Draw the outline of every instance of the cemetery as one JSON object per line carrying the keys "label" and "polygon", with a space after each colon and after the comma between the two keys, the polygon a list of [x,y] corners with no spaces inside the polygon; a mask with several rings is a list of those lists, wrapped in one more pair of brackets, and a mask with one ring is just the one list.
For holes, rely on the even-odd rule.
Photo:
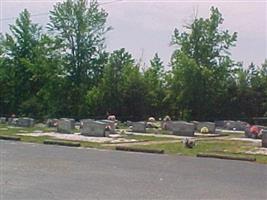
{"label": "cemetery", "polygon": [[[246,122],[225,120],[225,121],[208,122],[194,121],[189,122],[176,120],[172,120],[167,116],[161,120],[157,120],[151,117],[144,121],[129,121],[121,122],[114,117],[100,120],[90,119],[85,119],[77,120],[70,118],[48,119],[43,122],[25,117],[0,117],[0,139],[8,139],[9,136],[11,140],[15,137],[17,141],[34,142],[48,144],[54,144],[81,147],[102,148],[114,150],[126,150],[131,151],[133,150],[146,152],[163,152],[169,154],[192,156],[202,155],[204,153],[216,153],[216,156],[226,155],[254,159],[261,163],[267,163],[267,127],[260,125],[250,125]],[[71,144],[67,145],[68,141]]]}

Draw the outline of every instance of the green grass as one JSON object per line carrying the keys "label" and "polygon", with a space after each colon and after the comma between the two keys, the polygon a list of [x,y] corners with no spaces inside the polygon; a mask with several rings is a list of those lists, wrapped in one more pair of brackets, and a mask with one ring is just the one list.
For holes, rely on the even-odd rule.
{"label": "green grass", "polygon": [[255,157],[259,163],[263,163],[267,164],[267,156],[263,155],[249,155],[244,153],[240,153],[243,151],[250,150],[255,147],[248,142],[239,141],[235,141],[205,140],[204,140],[200,140],[202,141],[197,141],[197,145],[193,148],[192,149],[186,148],[184,146],[181,142],[173,143],[156,144],[144,145],[134,145],[133,147],[139,148],[158,149],[162,149],[168,154],[176,154],[188,156],[195,156],[199,153],[215,153],[225,155],[233,155],[242,157],[246,157],[250,156],[251,157]]}
{"label": "green grass", "polygon": [[[21,133],[31,133],[38,130],[40,131],[47,132],[52,132],[57,130],[55,128],[41,127],[17,127],[9,126],[5,124],[0,124],[0,134],[3,135],[15,135]],[[19,131],[24,131],[22,132]]]}
{"label": "green grass", "polygon": [[234,141],[230,141],[212,140],[201,140],[196,142],[196,146],[193,146],[195,147],[191,149],[189,148],[185,148],[184,146],[181,142],[173,143],[156,144],[146,145],[137,145],[137,146],[149,148],[155,148],[164,149],[166,153],[172,154],[176,154],[179,153],[183,155],[195,155],[200,152],[202,153],[217,152],[223,152],[226,150],[233,152],[236,152],[242,150],[249,149],[250,145],[249,146],[247,142]]}
{"label": "green grass", "polygon": [[55,145],[68,146],[75,147],[79,147],[81,146],[80,142],[65,141],[59,140],[44,140],[43,144],[44,142],[44,144]]}
{"label": "green grass", "polygon": [[[43,140],[56,139],[50,136],[34,136],[26,135],[28,133],[32,133],[33,131],[40,130],[44,132],[49,132],[57,130],[55,128],[51,128],[43,127],[45,128],[33,127],[26,128],[24,127],[20,127],[8,128],[8,126],[4,124],[0,124],[0,130],[0,135],[7,136],[15,136],[21,132],[18,131],[23,130],[21,131],[27,131],[22,134],[26,134],[24,135],[19,135],[19,136],[23,142],[38,143],[42,143],[45,141]],[[101,148],[101,144],[93,142],[82,141],[80,142],[82,147],[91,148]],[[58,141],[67,142],[76,142],[78,141],[67,140],[57,139]],[[1,130],[2,128],[6,129],[7,127],[7,130]]]}
{"label": "green grass", "polygon": [[129,139],[135,139],[139,141],[161,141],[174,140],[174,138],[170,137],[160,137],[145,135],[124,135],[124,138]]}
{"label": "green grass", "polygon": [[[252,157],[256,158],[257,162],[267,164],[267,155],[249,155],[241,152],[253,150],[256,147],[251,142],[241,141],[233,141],[221,140],[208,138],[206,139],[198,140],[195,147],[191,149],[185,148],[181,141],[174,143],[151,144],[147,145],[135,144],[131,145],[132,147],[145,149],[154,149],[163,150],[167,154],[176,154],[188,156],[195,156],[199,153],[211,153],[234,156],[247,157]],[[14,136],[18,134],[19,130],[26,131],[29,133],[31,133],[36,130],[40,130],[44,132],[55,131],[55,128],[41,128],[37,127],[25,128],[18,127],[14,128],[10,128],[6,125],[0,124],[0,135],[9,136]],[[146,135],[126,135],[125,133],[124,138],[129,139],[135,139],[138,141],[161,141],[174,140],[174,138],[168,137],[166,134],[166,137],[158,137]],[[55,138],[48,136],[39,136],[37,137],[24,135],[20,135],[21,141],[25,142],[38,143],[42,143],[46,140]],[[78,141],[81,143],[81,147],[90,148],[98,148],[115,149],[115,146],[106,146],[100,143],[83,141]],[[230,137],[243,137],[242,134],[231,134]],[[64,140],[56,139],[64,142],[78,142],[76,141]]]}

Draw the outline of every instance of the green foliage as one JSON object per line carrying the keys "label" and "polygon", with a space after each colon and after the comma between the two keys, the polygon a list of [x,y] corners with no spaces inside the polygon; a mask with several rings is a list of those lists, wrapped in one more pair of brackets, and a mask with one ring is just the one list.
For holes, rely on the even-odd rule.
{"label": "green foliage", "polygon": [[90,1],[90,4],[85,0],[79,0],[75,1],[71,0],[64,1],[66,2],[56,4],[50,14],[50,22],[48,26],[49,30],[53,33],[56,39],[60,42],[62,55],[65,62],[63,70],[67,80],[66,84],[69,89],[64,96],[70,97],[63,101],[67,102],[67,111],[66,115],[77,117],[86,115],[88,111],[85,101],[85,97],[86,91],[96,85],[101,78],[103,71],[103,67],[107,56],[104,50],[105,33],[111,29],[105,26],[107,14],[104,10],[99,8],[97,1]]}
{"label": "green foliage", "polygon": [[10,28],[10,34],[0,34],[0,111],[1,115],[10,115],[14,113],[21,116],[31,116],[36,118],[59,117],[73,117],[78,119],[90,117],[102,117],[107,114],[114,114],[123,120],[142,120],[150,116],[159,117],[169,115],[173,118],[179,118],[189,120],[212,120],[221,118],[238,119],[267,115],[267,60],[260,66],[251,65],[247,67],[235,62],[231,57],[230,50],[235,44],[238,35],[221,28],[223,21],[222,15],[217,8],[211,8],[211,14],[207,19],[201,18],[195,18],[191,24],[187,24],[183,32],[175,29],[172,40],[172,45],[176,48],[172,55],[170,62],[171,69],[167,71],[157,52],[145,70],[141,71],[130,53],[123,48],[110,53],[105,52],[105,35],[111,28],[106,26],[107,14],[96,1],[78,0],[67,0],[56,4],[50,13],[50,21],[47,27],[47,32],[39,25],[31,22],[29,11],[24,10]]}
{"label": "green foliage", "polygon": [[100,82],[98,86],[93,88],[93,90],[89,90],[87,96],[87,100],[90,110],[94,112],[92,114],[106,115],[106,113],[113,114],[123,117],[131,117],[129,118],[138,117],[143,118],[145,113],[146,93],[146,87],[143,76],[141,74],[138,67],[134,63],[134,61],[131,55],[123,49],[118,50],[110,54],[108,61],[104,69],[103,77]]}
{"label": "green foliage", "polygon": [[227,84],[235,65],[234,61],[231,60],[229,50],[230,47],[234,46],[237,35],[236,33],[230,34],[228,30],[224,31],[220,29],[220,25],[224,22],[221,13],[215,8],[211,8],[211,12],[210,17],[206,19],[200,18],[195,19],[192,24],[186,26],[186,31],[180,33],[176,28],[172,40],[172,44],[179,47],[174,52],[171,60],[173,77],[171,81],[172,88],[171,93],[176,110],[174,113],[181,118],[188,119],[196,119],[201,120],[218,117],[224,113],[221,109],[225,99]]}
{"label": "green foliage", "polygon": [[164,89],[165,86],[166,88],[166,74],[164,70],[164,66],[163,63],[157,53],[156,53],[154,57],[150,62],[150,66],[144,73],[145,82],[148,90],[147,97],[148,95],[148,103],[147,108],[148,114],[153,116],[155,117],[159,117],[165,114],[166,116],[166,103],[165,99],[166,93]]}
{"label": "green foliage", "polygon": [[59,63],[61,61],[55,61],[54,59],[56,52],[54,52],[54,43],[47,35],[43,34],[40,26],[31,22],[29,12],[25,9],[16,21],[15,24],[10,26],[11,35],[7,34],[1,37],[1,41],[0,45],[3,52],[3,60],[0,66],[1,76],[0,82],[4,83],[1,84],[3,93],[1,93],[1,107],[5,108],[4,113],[16,113],[21,115],[36,116],[41,117],[44,113],[44,105],[42,93],[40,93],[46,82],[50,80],[54,77],[57,70],[53,64]]}

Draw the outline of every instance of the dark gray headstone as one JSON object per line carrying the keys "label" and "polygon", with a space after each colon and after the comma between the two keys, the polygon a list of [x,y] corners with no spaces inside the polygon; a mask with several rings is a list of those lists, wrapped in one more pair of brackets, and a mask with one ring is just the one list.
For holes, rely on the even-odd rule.
{"label": "dark gray headstone", "polygon": [[182,121],[172,121],[170,124],[170,128],[172,132],[174,135],[183,136],[188,136],[193,137],[194,135],[195,129],[195,125],[192,123],[190,123]]}
{"label": "dark gray headstone", "polygon": [[218,128],[222,128],[221,129],[225,127],[226,121],[222,120],[218,120],[220,121],[216,121],[214,122],[216,127]]}
{"label": "dark gray headstone", "polygon": [[199,122],[196,127],[197,127],[197,131],[200,132],[201,132],[201,129],[205,127],[208,129],[209,133],[214,134],[215,134],[215,123],[211,122]]}
{"label": "dark gray headstone", "polygon": [[146,131],[146,122],[132,122],[132,131],[135,132],[145,133]]}
{"label": "dark gray headstone", "polygon": [[34,124],[34,119],[25,117],[23,118],[19,118],[17,122],[17,126],[24,127],[32,127]]}
{"label": "dark gray headstone", "polygon": [[197,121],[193,121],[189,122],[192,123],[196,126],[195,127],[197,127],[197,125],[201,122]]}
{"label": "dark gray headstone", "polygon": [[239,121],[225,121],[224,129],[229,130],[244,131],[245,131],[247,127],[249,124],[245,122]]}

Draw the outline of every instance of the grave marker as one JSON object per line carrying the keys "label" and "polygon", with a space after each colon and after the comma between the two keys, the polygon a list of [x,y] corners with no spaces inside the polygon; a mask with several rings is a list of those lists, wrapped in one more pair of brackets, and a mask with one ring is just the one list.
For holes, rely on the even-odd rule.
{"label": "grave marker", "polygon": [[146,131],[146,122],[132,122],[132,131],[134,132],[138,132],[145,133]]}
{"label": "grave marker", "polygon": [[262,131],[262,147],[263,147],[267,148],[267,129],[266,129]]}
{"label": "grave marker", "polygon": [[107,123],[105,122],[100,121],[96,121],[89,119],[85,119],[87,120],[82,120],[82,125],[80,130],[82,135],[89,136],[99,137],[103,137],[108,136],[110,132],[107,128]]}
{"label": "grave marker", "polygon": [[4,117],[0,117],[0,123],[2,124],[6,123],[6,118]]}
{"label": "grave marker", "polygon": [[69,134],[73,133],[73,130],[75,125],[75,121],[74,119],[62,118],[58,121],[57,131],[60,133],[65,133]]}
{"label": "grave marker", "polygon": [[208,131],[208,133],[215,134],[215,123],[211,122],[199,122],[196,126],[198,132],[201,133],[201,130],[206,127]]}
{"label": "grave marker", "polygon": [[194,135],[195,129],[195,125],[192,123],[185,122],[181,121],[172,121],[170,125],[170,128],[172,132],[174,135],[183,136],[188,136],[193,137]]}

